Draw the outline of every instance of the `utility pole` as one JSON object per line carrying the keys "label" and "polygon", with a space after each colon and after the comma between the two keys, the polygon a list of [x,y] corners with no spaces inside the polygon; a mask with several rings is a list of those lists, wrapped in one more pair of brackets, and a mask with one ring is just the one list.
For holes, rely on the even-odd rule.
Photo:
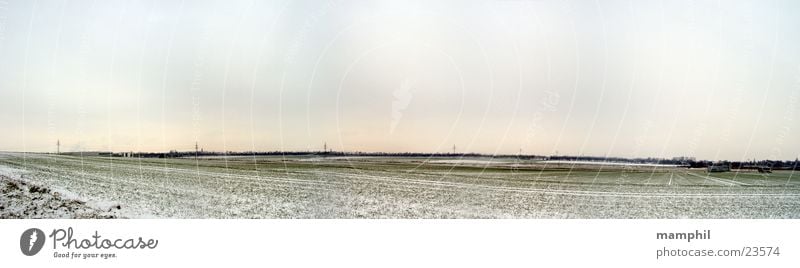
{"label": "utility pole", "polygon": [[199,147],[197,142],[196,140],[195,147],[195,151],[196,155],[195,156],[196,160],[197,160],[199,152]]}
{"label": "utility pole", "polygon": [[453,153],[455,156],[456,152],[456,146],[454,143],[453,148]]}
{"label": "utility pole", "polygon": [[327,146],[327,142],[324,142],[324,148],[323,152],[327,152],[328,151]]}
{"label": "utility pole", "polygon": [[57,140],[57,154],[60,154],[60,140]]}

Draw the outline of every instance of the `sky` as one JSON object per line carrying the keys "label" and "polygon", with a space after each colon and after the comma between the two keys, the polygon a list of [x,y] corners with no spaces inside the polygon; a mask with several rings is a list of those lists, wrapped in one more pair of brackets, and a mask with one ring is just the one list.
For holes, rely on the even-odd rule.
{"label": "sky", "polygon": [[58,140],[63,151],[148,151],[193,150],[196,141],[204,150],[229,151],[321,150],[325,142],[330,149],[347,151],[436,152],[473,152],[495,154],[584,155],[626,157],[662,157],[691,156],[707,160],[794,159],[800,154],[800,110],[800,1],[373,1],[79,1],[0,1],[0,151],[54,152]]}

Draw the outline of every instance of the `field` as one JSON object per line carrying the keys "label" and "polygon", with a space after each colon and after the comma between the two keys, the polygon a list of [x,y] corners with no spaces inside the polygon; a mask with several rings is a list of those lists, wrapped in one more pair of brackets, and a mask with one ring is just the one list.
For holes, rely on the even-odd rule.
{"label": "field", "polygon": [[720,218],[725,219],[800,218],[800,178],[791,171],[778,171],[767,175],[751,172],[707,173],[703,170],[658,166],[597,165],[475,158],[463,159],[431,158],[337,157],[296,156],[292,157],[223,157],[168,159],[89,157],[44,154],[0,153],[0,175],[48,187],[89,204],[120,206],[122,217],[143,218],[604,218],[628,219],[651,218]]}

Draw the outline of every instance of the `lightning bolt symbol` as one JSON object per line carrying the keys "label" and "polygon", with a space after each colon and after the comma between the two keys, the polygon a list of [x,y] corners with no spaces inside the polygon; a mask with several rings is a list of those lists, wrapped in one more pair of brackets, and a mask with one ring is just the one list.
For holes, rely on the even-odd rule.
{"label": "lightning bolt symbol", "polygon": [[38,240],[37,233],[35,230],[31,235],[29,241],[29,251],[32,250],[32,249],[34,245],[37,241]]}

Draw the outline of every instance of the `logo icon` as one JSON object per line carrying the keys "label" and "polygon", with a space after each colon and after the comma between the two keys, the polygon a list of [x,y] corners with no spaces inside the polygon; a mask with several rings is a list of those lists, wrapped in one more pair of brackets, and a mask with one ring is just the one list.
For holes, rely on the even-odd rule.
{"label": "logo icon", "polygon": [[392,111],[391,115],[392,119],[389,134],[393,134],[395,130],[403,116],[403,112],[408,106],[413,98],[413,94],[412,90],[415,82],[411,80],[407,79],[402,82],[400,87],[393,92],[394,98],[392,102]]}
{"label": "logo icon", "polygon": [[23,232],[20,238],[20,248],[23,254],[27,256],[32,256],[37,254],[41,250],[44,245],[45,241],[45,235],[43,231],[37,228],[32,228]]}

